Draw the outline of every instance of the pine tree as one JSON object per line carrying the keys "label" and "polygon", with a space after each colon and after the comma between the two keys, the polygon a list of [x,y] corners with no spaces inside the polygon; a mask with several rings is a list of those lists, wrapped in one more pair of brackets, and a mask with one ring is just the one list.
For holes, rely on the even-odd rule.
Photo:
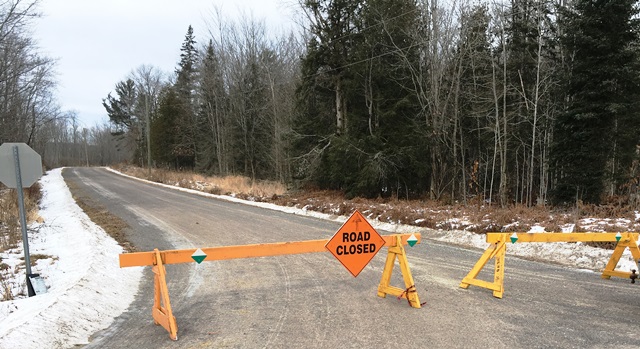
{"label": "pine tree", "polygon": [[614,179],[614,175],[625,177],[635,155],[640,117],[637,106],[639,94],[638,37],[637,17],[638,11],[634,0],[605,1],[601,0],[576,0],[572,9],[565,13],[563,44],[571,55],[567,96],[568,104],[565,112],[561,113],[555,125],[553,156],[557,180],[554,193],[554,200],[559,203],[580,200],[590,203],[599,203],[603,197],[606,184]]}
{"label": "pine tree", "polygon": [[176,120],[176,132],[175,143],[173,147],[173,152],[180,160],[180,166],[189,168],[193,168],[197,162],[196,135],[197,130],[196,105],[195,95],[198,53],[192,27],[189,26],[183,43],[181,47],[181,58],[176,73],[177,76],[175,86],[180,108],[175,116]]}
{"label": "pine tree", "polygon": [[377,0],[361,4],[351,1],[337,0],[333,1],[306,1],[305,6],[315,19],[311,26],[312,36],[308,42],[306,55],[302,60],[303,79],[297,91],[299,117],[294,126],[298,136],[295,145],[298,177],[324,188],[344,190],[347,195],[382,196],[398,195],[400,186],[407,195],[424,183],[419,159],[422,145],[415,126],[419,108],[411,91],[413,87],[406,62],[415,60],[418,55],[409,33],[415,25],[419,12],[414,2],[402,0]]}
{"label": "pine tree", "polygon": [[123,133],[131,130],[136,127],[139,120],[135,112],[137,96],[137,93],[134,81],[129,79],[117,83],[115,88],[116,98],[109,93],[106,99],[103,99],[103,106],[107,112],[110,122],[115,125],[118,133]]}
{"label": "pine tree", "polygon": [[138,93],[135,82],[131,79],[116,83],[115,92],[117,97],[112,96],[110,92],[102,102],[103,106],[107,112],[109,118],[109,122],[115,126],[115,130],[113,134],[119,137],[133,153],[133,161],[141,166],[144,162],[143,156],[144,152],[144,141],[143,128],[141,116],[137,111],[138,103]]}
{"label": "pine tree", "polygon": [[272,139],[269,137],[272,133],[271,129],[273,125],[269,123],[267,104],[267,88],[262,76],[258,54],[254,52],[248,59],[242,73],[241,79],[233,92],[240,98],[235,100],[236,117],[234,121],[234,150],[233,154],[236,168],[240,170],[242,174],[253,179],[264,179],[269,178],[269,173],[272,165],[268,153],[271,146]]}
{"label": "pine tree", "polygon": [[294,176],[300,180],[308,180],[323,188],[342,189],[349,180],[353,169],[341,167],[335,160],[341,156],[329,154],[335,152],[340,153],[342,147],[348,143],[339,141],[338,136],[347,134],[351,111],[348,99],[349,90],[352,85],[349,67],[353,54],[352,48],[358,40],[357,29],[362,26],[355,23],[359,11],[357,2],[346,0],[309,0],[304,3],[303,9],[312,20],[309,27],[310,36],[307,42],[307,51],[301,62],[302,80],[296,91],[297,118],[293,125],[296,136],[294,142],[296,168]]}
{"label": "pine tree", "polygon": [[177,125],[177,121],[176,116],[181,112],[178,95],[173,87],[167,87],[162,91],[157,114],[153,119],[151,125],[151,140],[153,144],[151,155],[154,162],[161,166],[165,166],[175,168],[179,167],[178,159],[174,151]]}
{"label": "pine tree", "polygon": [[195,38],[191,24],[188,28],[185,38],[181,47],[180,61],[175,72],[177,77],[176,81],[176,85],[180,94],[188,98],[192,98],[194,93],[195,76],[197,69],[198,52],[197,51]]}

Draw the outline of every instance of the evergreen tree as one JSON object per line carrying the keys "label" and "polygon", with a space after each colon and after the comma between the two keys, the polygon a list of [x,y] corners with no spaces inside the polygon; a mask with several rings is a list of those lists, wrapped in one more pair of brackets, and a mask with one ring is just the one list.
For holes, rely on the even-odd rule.
{"label": "evergreen tree", "polygon": [[198,53],[195,44],[196,44],[193,32],[193,28],[189,26],[183,43],[181,47],[181,58],[176,73],[176,81],[175,86],[180,108],[175,115],[176,121],[176,134],[173,152],[180,160],[180,165],[192,169],[197,161],[196,156],[197,152],[196,145],[197,122],[196,113],[196,101],[195,97],[197,66]]}
{"label": "evergreen tree", "polygon": [[308,42],[307,54],[302,60],[303,79],[297,91],[299,116],[295,126],[298,137],[295,144],[298,177],[324,188],[344,190],[348,195],[383,196],[397,195],[402,186],[404,194],[418,192],[414,189],[422,185],[419,159],[421,139],[416,130],[416,118],[419,109],[410,91],[411,79],[405,60],[414,60],[418,56],[408,32],[412,30],[419,12],[414,2],[401,0],[377,0],[361,4],[341,0],[337,1],[308,1],[305,6],[316,17],[311,27],[312,36]]}
{"label": "evergreen tree", "polygon": [[569,63],[569,80],[567,85],[568,101],[566,111],[560,114],[555,125],[553,157],[557,180],[553,199],[559,203],[580,200],[590,203],[599,203],[603,196],[606,184],[616,179],[618,183],[629,175],[628,170],[635,155],[640,128],[638,111],[639,85],[637,8],[634,0],[605,1],[577,0],[573,3],[573,8],[565,13],[563,42],[572,59]]}
{"label": "evergreen tree", "polygon": [[233,130],[234,144],[233,158],[237,169],[244,175],[254,179],[265,179],[269,177],[272,166],[269,155],[272,140],[270,136],[273,125],[269,122],[267,105],[267,88],[265,82],[262,78],[262,72],[260,66],[259,58],[256,51],[248,59],[242,73],[241,79],[232,92],[238,96],[233,106],[235,110],[235,117]]}
{"label": "evergreen tree", "polygon": [[151,125],[151,140],[153,144],[151,155],[154,162],[161,166],[176,168],[180,166],[178,162],[178,157],[175,151],[177,122],[176,115],[179,115],[181,111],[180,100],[177,93],[173,87],[167,87],[162,91],[157,114],[153,119]]}
{"label": "evergreen tree", "polygon": [[102,101],[103,106],[107,112],[110,122],[116,126],[117,133],[123,133],[131,130],[137,126],[139,119],[135,112],[136,107],[137,93],[134,81],[130,79],[116,83],[115,90],[117,97],[112,96],[110,92],[107,97],[107,98]]}
{"label": "evergreen tree", "polygon": [[129,149],[133,155],[133,161],[141,165],[144,163],[143,155],[144,153],[144,143],[145,139],[143,133],[144,129],[142,123],[141,116],[137,111],[138,103],[138,93],[135,82],[131,79],[116,83],[115,92],[117,97],[112,96],[110,92],[102,102],[103,106],[107,112],[109,118],[109,122],[115,126],[115,130],[111,133],[119,138]]}
{"label": "evergreen tree", "polygon": [[419,23],[420,12],[414,1],[398,0],[373,0],[361,9],[361,29],[362,43],[356,51],[357,61],[366,63],[354,65],[353,69],[359,85],[356,96],[351,99],[355,101],[354,112],[349,127],[361,142],[358,146],[367,150],[359,156],[360,160],[355,181],[352,185],[356,194],[363,194],[369,196],[399,196],[402,190],[403,196],[421,194],[426,187],[426,167],[421,158],[427,151],[427,142],[423,132],[421,112],[416,96],[410,69],[418,65],[420,53],[411,33]]}
{"label": "evergreen tree", "polygon": [[185,36],[185,38],[181,47],[180,61],[176,70],[176,85],[178,93],[189,101],[194,97],[197,68],[198,54],[192,26],[190,25]]}

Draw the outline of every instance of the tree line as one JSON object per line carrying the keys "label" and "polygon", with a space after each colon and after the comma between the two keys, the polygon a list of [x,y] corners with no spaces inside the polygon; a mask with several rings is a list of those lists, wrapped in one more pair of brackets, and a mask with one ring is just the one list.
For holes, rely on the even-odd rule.
{"label": "tree line", "polygon": [[295,110],[295,89],[299,77],[298,61],[304,50],[298,37],[292,34],[275,39],[268,37],[264,23],[256,21],[225,22],[220,15],[214,19],[216,34],[202,45],[198,45],[190,26],[181,47],[181,55],[174,74],[163,74],[158,68],[141,65],[116,85],[115,90],[103,100],[104,107],[120,135],[135,146],[134,162],[138,164],[181,169],[193,169],[204,173],[220,175],[243,174],[255,179],[273,179],[286,182],[291,180],[290,144],[288,140]]}
{"label": "tree line", "polygon": [[638,176],[639,86],[638,8],[636,1],[572,0],[515,0],[489,3],[443,2],[436,0],[299,0],[300,31],[270,36],[263,22],[246,19],[235,22],[214,15],[208,27],[209,35],[200,43],[189,26],[174,74],[164,74],[151,66],[140,66],[116,86],[102,102],[118,137],[131,146],[134,161],[140,165],[190,169],[213,175],[243,174],[254,179],[272,179],[299,186],[345,191],[348,196],[420,198],[465,202],[536,205],[550,204],[600,203],[611,199],[636,204]]}
{"label": "tree line", "polygon": [[[472,197],[502,204],[572,203],[578,201],[598,203],[607,196],[630,194],[636,180],[635,166],[638,120],[636,109],[638,79],[637,58],[637,8],[634,1],[573,1],[568,4],[537,0],[525,0],[444,8],[435,0],[425,2],[380,0],[370,1],[364,6],[346,1],[306,1],[313,34],[303,61],[305,97],[301,98],[308,123],[300,133],[311,136],[302,139],[310,175],[325,186],[349,188],[356,195],[428,195],[436,200],[443,197],[465,201]],[[324,133],[317,132],[318,119],[335,129]],[[332,100],[336,102],[333,110],[322,109]]]}

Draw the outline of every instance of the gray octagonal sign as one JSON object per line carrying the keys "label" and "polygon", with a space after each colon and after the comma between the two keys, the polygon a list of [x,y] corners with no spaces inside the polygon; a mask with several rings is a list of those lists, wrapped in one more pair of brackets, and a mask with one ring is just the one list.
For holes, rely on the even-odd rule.
{"label": "gray octagonal sign", "polygon": [[19,159],[22,187],[27,188],[34,184],[42,175],[42,165],[40,155],[31,148],[26,143],[3,143],[0,147],[0,181],[10,188],[17,188],[16,170],[14,154],[14,148],[17,147]]}

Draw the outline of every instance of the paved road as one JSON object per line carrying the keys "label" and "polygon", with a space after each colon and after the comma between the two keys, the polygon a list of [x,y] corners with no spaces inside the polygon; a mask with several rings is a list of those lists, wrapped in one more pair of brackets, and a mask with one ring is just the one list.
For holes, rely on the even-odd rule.
{"label": "paved road", "polygon": [[[622,279],[603,280],[596,274],[507,256],[504,299],[494,299],[490,291],[472,286],[466,291],[457,286],[478,259],[482,251],[464,249],[429,240],[428,233],[423,233],[424,243],[408,250],[409,260],[421,300],[428,303],[421,309],[414,309],[392,297],[381,299],[376,294],[385,256],[380,252],[356,279],[329,253],[321,253],[167,266],[171,301],[179,327],[178,342],[171,341],[163,328],[154,326],[150,315],[153,278],[148,267],[134,303],[110,328],[95,335],[87,348],[427,348],[636,348],[640,346],[640,287]],[[64,178],[79,184],[82,190],[129,223],[128,238],[142,250],[186,248],[329,238],[340,226],[336,223],[207,198],[143,183],[96,168],[65,169]],[[396,269],[392,284],[399,286],[403,283]]]}

